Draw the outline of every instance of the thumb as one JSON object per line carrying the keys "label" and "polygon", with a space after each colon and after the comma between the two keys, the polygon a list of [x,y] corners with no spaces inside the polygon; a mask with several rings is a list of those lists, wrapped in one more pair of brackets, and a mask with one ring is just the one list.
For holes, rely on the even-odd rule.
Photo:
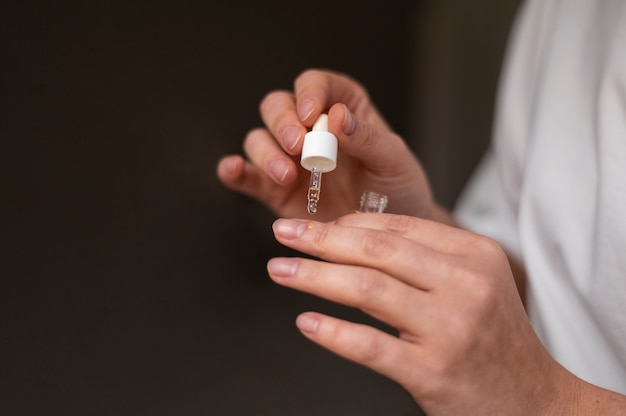
{"label": "thumb", "polygon": [[415,167],[416,161],[412,153],[401,137],[380,123],[372,124],[367,121],[356,117],[345,104],[340,103],[332,106],[328,112],[329,122],[329,130],[337,136],[340,150],[345,154],[359,160],[364,168],[379,176],[394,176],[401,172],[406,172]]}

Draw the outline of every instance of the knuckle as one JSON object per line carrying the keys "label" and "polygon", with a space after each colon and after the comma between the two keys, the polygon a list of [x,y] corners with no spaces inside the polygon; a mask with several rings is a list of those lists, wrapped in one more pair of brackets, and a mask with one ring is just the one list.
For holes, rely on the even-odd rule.
{"label": "knuckle", "polygon": [[272,102],[275,97],[276,93],[275,91],[270,91],[272,92],[267,93],[261,100],[259,104],[259,110],[261,114],[262,114],[266,113]]}
{"label": "knuckle", "polygon": [[261,114],[261,118],[266,122],[270,122],[274,125],[274,119],[281,119],[280,115],[283,114],[283,119],[285,116],[281,110],[284,109],[285,104],[292,102],[293,93],[285,90],[276,90],[268,93],[262,98],[259,104],[259,111]]}
{"label": "knuckle", "polygon": [[361,124],[362,134],[361,146],[365,148],[370,148],[375,147],[379,140],[378,132],[375,131],[370,124],[365,123]]}
{"label": "knuckle", "polygon": [[384,353],[384,349],[380,339],[376,334],[370,331],[368,331],[361,334],[359,342],[356,345],[355,353],[358,358],[358,361],[366,365],[370,365],[379,361]]}
{"label": "knuckle", "polygon": [[396,251],[398,247],[396,240],[388,233],[372,230],[367,232],[362,240],[362,246],[364,255],[374,259],[381,259],[386,258]]}
{"label": "knuckle", "polygon": [[400,233],[404,233],[412,229],[415,225],[415,218],[404,215],[386,215],[386,221],[385,228],[389,231]]}
{"label": "knuckle", "polygon": [[293,82],[296,86],[309,84],[308,83],[324,74],[318,69],[306,69],[298,74]]}
{"label": "knuckle", "polygon": [[261,100],[259,104],[259,109],[262,114],[269,112],[269,111],[276,102],[281,100],[281,98],[285,96],[291,94],[287,91],[283,90],[273,90],[264,95]]}
{"label": "knuckle", "polygon": [[323,247],[328,237],[329,231],[327,226],[323,224],[315,223],[308,223],[307,228],[312,234],[312,241],[315,245],[319,247]]}
{"label": "knuckle", "polygon": [[364,303],[372,299],[379,298],[382,296],[386,289],[384,281],[377,276],[370,272],[364,272],[357,277],[356,294],[359,301]]}
{"label": "knuckle", "polygon": [[476,236],[471,243],[472,249],[470,256],[475,259],[483,259],[480,261],[470,261],[466,264],[464,280],[468,286],[468,293],[476,305],[480,305],[484,309],[492,308],[496,304],[499,297],[500,282],[504,271],[503,265],[508,267],[508,260],[502,248],[495,240],[481,236]]}
{"label": "knuckle", "polygon": [[316,67],[311,67],[304,70],[300,72],[296,78],[296,81],[306,81],[311,78],[315,79],[316,78],[325,78],[341,74],[340,72],[332,70]]}
{"label": "knuckle", "polygon": [[478,273],[470,273],[473,289],[471,292],[472,297],[481,309],[487,309],[494,304],[497,297],[497,289],[494,284],[494,280]]}
{"label": "knuckle", "polygon": [[494,279],[482,270],[460,266],[458,266],[455,272],[459,278],[460,286],[465,294],[465,298],[471,302],[466,303],[472,312],[469,316],[484,316],[491,308],[495,304],[498,297],[497,288]]}
{"label": "knuckle", "polygon": [[370,148],[370,149],[375,148],[380,145],[381,142],[388,143],[403,143],[402,139],[394,133],[384,130],[378,128],[371,124],[367,123],[361,123],[361,141],[360,145],[363,147]]}
{"label": "knuckle", "polygon": [[262,127],[255,127],[257,128],[250,129],[247,134],[246,136],[246,140],[253,140],[257,138],[260,134],[264,134],[266,131],[266,129]]}
{"label": "knuckle", "polygon": [[493,258],[504,255],[504,253],[500,245],[494,240],[490,238],[483,236],[479,235],[475,235],[473,240],[472,245],[476,251],[480,252],[482,256],[486,256],[486,258]]}

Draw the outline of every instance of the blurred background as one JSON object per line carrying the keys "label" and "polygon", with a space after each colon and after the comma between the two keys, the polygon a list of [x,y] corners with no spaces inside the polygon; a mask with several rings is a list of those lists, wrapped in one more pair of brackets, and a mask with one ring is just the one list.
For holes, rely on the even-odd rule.
{"label": "blurred background", "polygon": [[215,176],[216,162],[225,153],[240,152],[245,132],[259,125],[258,103],[270,89],[291,88],[293,79],[304,69],[315,67],[344,71],[362,82],[392,126],[406,138],[429,172],[437,197],[449,208],[487,145],[491,130],[493,103],[501,61],[518,0],[392,0],[381,2],[321,0],[308,5],[285,1],[112,1],[80,2],[4,2],[0,9],[0,135],[1,141],[0,338],[0,412],[4,415],[353,415],[412,415],[421,413],[408,395],[393,382],[325,351],[304,339],[293,326],[296,315],[305,310],[316,310],[384,328],[361,313],[274,285],[266,275],[265,265],[269,257],[292,254],[272,240],[272,214],[252,200],[224,189]]}

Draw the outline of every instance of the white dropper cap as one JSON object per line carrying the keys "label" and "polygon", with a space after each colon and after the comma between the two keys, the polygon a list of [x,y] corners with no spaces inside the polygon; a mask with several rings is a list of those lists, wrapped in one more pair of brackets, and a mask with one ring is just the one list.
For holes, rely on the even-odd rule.
{"label": "white dropper cap", "polygon": [[328,172],[336,169],[337,159],[337,152],[338,142],[336,137],[328,131],[328,118],[327,114],[321,114],[312,127],[311,131],[305,134],[301,157],[301,165],[306,169],[310,171],[315,168],[321,172]]}

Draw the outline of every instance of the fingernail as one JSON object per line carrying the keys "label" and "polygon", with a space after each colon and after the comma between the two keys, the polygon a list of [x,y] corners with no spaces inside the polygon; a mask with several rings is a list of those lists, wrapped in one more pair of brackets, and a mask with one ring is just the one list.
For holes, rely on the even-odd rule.
{"label": "fingernail", "polygon": [[288,239],[294,239],[300,237],[304,231],[306,227],[306,221],[287,219],[277,219],[273,225],[273,229],[276,235],[283,238]]}
{"label": "fingernail", "polygon": [[353,115],[351,111],[346,107],[346,116],[342,127],[343,129],[344,134],[349,135],[347,136],[351,135],[355,132],[356,128],[356,122]]}
{"label": "fingernail", "polygon": [[224,160],[224,167],[226,171],[230,174],[235,173],[237,168],[238,161],[233,158],[229,158]]}
{"label": "fingernail", "polygon": [[285,147],[289,150],[293,150],[296,146],[300,139],[301,138],[300,131],[296,126],[288,126],[283,130],[282,135],[282,140]]}
{"label": "fingernail", "polygon": [[277,160],[272,161],[269,168],[270,173],[274,180],[280,183],[283,183],[288,172],[289,166],[286,161],[279,159],[275,159]]}
{"label": "fingernail", "polygon": [[320,322],[318,318],[309,314],[302,314],[297,317],[296,321],[296,325],[301,331],[312,334],[316,333],[318,329]]}
{"label": "fingernail", "polygon": [[267,267],[270,274],[280,277],[289,277],[294,276],[297,270],[298,266],[298,261],[294,259],[288,258],[274,258],[269,260]]}
{"label": "fingernail", "polygon": [[298,113],[301,121],[305,121],[313,112],[315,108],[315,103],[310,99],[306,99],[304,100],[299,102],[298,105]]}

